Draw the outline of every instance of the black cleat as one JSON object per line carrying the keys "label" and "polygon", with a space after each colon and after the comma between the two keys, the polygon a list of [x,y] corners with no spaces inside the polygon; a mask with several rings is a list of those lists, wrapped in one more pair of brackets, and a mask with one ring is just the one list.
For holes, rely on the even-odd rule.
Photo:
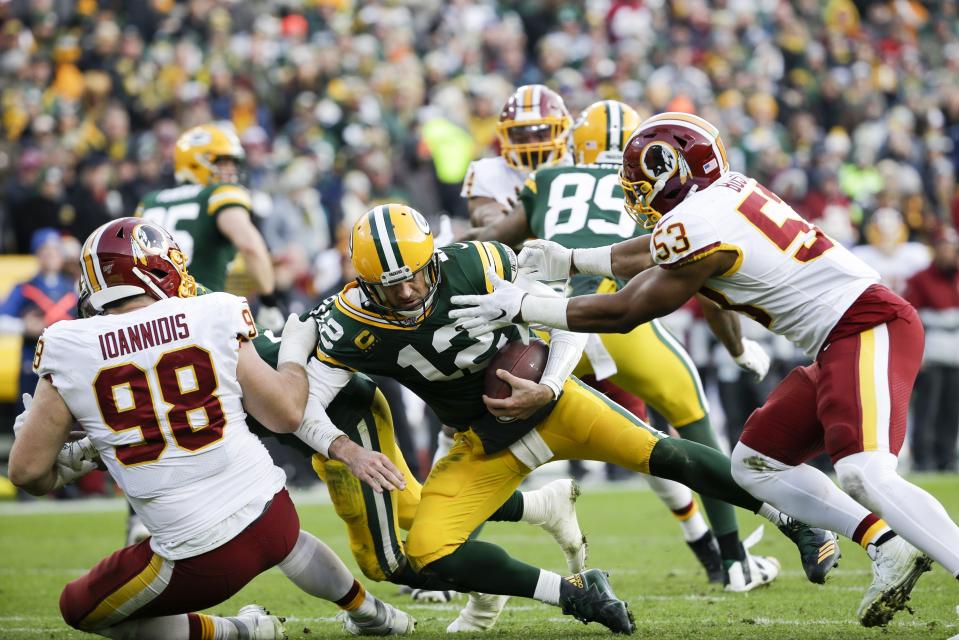
{"label": "black cleat", "polygon": [[800,552],[802,565],[809,581],[818,584],[823,584],[829,572],[838,565],[841,554],[838,542],[838,536],[833,532],[817,528],[810,527],[804,523],[782,514],[780,518],[779,530],[796,544]]}
{"label": "black cleat", "polygon": [[706,571],[709,583],[723,584],[725,577],[723,562],[717,540],[710,529],[705,534],[698,539],[687,544],[696,556],[700,563]]}
{"label": "black cleat", "polygon": [[629,611],[627,603],[618,599],[610,586],[607,573],[598,569],[592,569],[563,578],[560,589],[560,603],[563,612],[586,624],[590,622],[598,622],[614,632],[630,635],[635,631],[636,627],[632,613]]}

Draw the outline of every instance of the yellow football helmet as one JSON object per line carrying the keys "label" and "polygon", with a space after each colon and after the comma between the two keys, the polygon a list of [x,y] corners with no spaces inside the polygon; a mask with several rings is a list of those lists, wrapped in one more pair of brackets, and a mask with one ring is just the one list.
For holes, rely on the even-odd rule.
{"label": "yellow football helmet", "polygon": [[[439,258],[432,233],[426,220],[418,211],[406,205],[390,203],[373,208],[360,218],[353,227],[349,244],[351,262],[357,274],[357,284],[367,296],[369,306],[389,322],[404,325],[414,324],[426,316],[431,308],[440,279]],[[417,309],[396,309],[389,305],[383,289],[412,279],[423,269],[428,290]]]}
{"label": "yellow football helmet", "polygon": [[624,103],[613,100],[605,100],[594,103],[583,110],[573,128],[571,142],[575,164],[612,163],[621,164],[623,152],[632,133],[640,125],[640,117],[634,109]]}
{"label": "yellow football helmet", "polygon": [[207,185],[219,182],[219,170],[215,163],[222,158],[233,158],[239,166],[245,160],[245,153],[238,137],[232,129],[218,124],[210,123],[194,127],[181,134],[176,143],[173,154],[173,163],[177,182]]}
{"label": "yellow football helmet", "polygon": [[522,85],[510,97],[504,106],[497,125],[497,134],[501,155],[509,166],[528,173],[538,168],[555,165],[565,156],[572,119],[561,97],[545,85]]}

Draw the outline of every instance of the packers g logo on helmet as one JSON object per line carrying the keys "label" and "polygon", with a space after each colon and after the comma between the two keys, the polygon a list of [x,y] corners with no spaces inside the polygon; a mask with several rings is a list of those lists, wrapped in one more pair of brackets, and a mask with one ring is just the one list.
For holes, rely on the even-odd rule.
{"label": "packers g logo on helmet", "polygon": [[583,110],[574,126],[571,139],[574,163],[579,164],[608,163],[621,164],[623,151],[632,133],[641,122],[638,113],[628,105],[614,100],[605,100],[594,103]]}
{"label": "packers g logo on helmet", "polygon": [[[351,261],[357,275],[356,282],[368,298],[368,305],[390,322],[404,325],[415,324],[429,312],[439,283],[439,256],[427,220],[417,211],[403,204],[386,204],[371,209],[356,222],[352,230],[349,245]],[[393,309],[389,304],[382,289],[413,279],[420,270],[424,272],[428,289],[420,307],[414,310]]]}
{"label": "packers g logo on helmet", "polygon": [[231,128],[212,123],[191,128],[179,136],[174,148],[173,159],[176,182],[209,185],[219,181],[219,171],[215,163],[222,158],[233,158],[239,165],[245,160],[245,153],[237,135]]}

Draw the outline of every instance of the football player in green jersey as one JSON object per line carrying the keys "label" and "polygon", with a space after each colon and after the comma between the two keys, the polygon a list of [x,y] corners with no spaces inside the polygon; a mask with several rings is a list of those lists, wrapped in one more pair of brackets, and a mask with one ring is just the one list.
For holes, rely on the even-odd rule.
{"label": "football player in green jersey", "polygon": [[170,230],[187,257],[190,274],[216,292],[224,290],[228,264],[240,253],[260,297],[261,308],[257,320],[275,330],[282,326],[282,316],[276,308],[275,285],[272,262],[263,238],[251,220],[252,200],[249,191],[240,184],[240,172],[245,156],[241,143],[230,127],[212,123],[190,128],[177,139],[173,154],[173,164],[178,187],[147,193],[134,215],[153,221]]}
{"label": "football player in green jersey", "polygon": [[[571,144],[575,166],[548,167],[530,174],[511,213],[486,227],[472,229],[467,237],[483,240],[497,240],[516,246],[532,235],[569,248],[589,248],[605,246],[646,233],[625,210],[618,174],[622,161],[622,150],[641,118],[630,106],[611,100],[596,102],[584,110],[573,127]],[[699,374],[682,345],[656,319],[624,334],[601,334],[602,345],[614,362],[611,380],[623,390],[640,397],[667,419],[682,437],[721,450],[709,421],[708,408]],[[722,554],[726,590],[746,592],[776,577],[778,571],[776,559],[748,554],[740,540],[735,511],[728,503],[705,496],[703,502]],[[704,298],[702,307],[709,323],[740,366],[763,378],[770,362],[758,344],[741,338],[737,314],[723,311]],[[616,292],[624,283],[601,277],[575,273],[568,281],[569,296]],[[811,580],[820,583],[839,557],[837,552],[823,559],[818,551],[803,561]],[[590,361],[584,357],[574,373],[581,375],[594,372]],[[797,533],[781,526],[789,536]],[[694,550],[699,541],[689,541]]]}
{"label": "football player in green jersey", "polygon": [[[422,398],[444,422],[460,430],[450,453],[436,464],[424,485],[407,541],[405,554],[418,572],[441,577],[463,591],[531,597],[556,606],[584,621],[598,621],[616,631],[630,633],[634,627],[625,604],[615,597],[602,571],[592,570],[566,577],[516,561],[495,545],[468,539],[471,532],[502,506],[531,471],[549,460],[573,457],[613,462],[640,472],[664,476],[777,521],[786,517],[743,492],[730,476],[728,457],[694,442],[668,438],[569,376],[581,354],[583,342],[564,331],[552,331],[549,357],[540,383],[519,379],[502,370],[496,374],[514,389],[509,399],[484,398],[484,372],[496,351],[507,342],[528,337],[530,331],[504,320],[490,324],[491,333],[479,340],[457,330],[453,296],[491,292],[495,279],[517,280],[515,254],[497,242],[460,243],[437,249],[425,218],[404,205],[382,205],[358,219],[351,236],[351,259],[359,277],[337,295],[320,317],[317,357],[310,365],[311,399],[304,420],[319,440],[335,438],[339,432],[324,410],[356,371],[392,376]],[[519,278],[520,284],[547,296],[553,290]],[[822,531],[809,533],[822,539]]]}

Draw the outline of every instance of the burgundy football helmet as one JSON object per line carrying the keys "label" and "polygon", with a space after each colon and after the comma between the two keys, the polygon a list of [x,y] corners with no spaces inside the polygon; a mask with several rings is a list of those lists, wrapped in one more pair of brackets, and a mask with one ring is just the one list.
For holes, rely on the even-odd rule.
{"label": "burgundy football helmet", "polygon": [[196,294],[196,281],[186,271],[186,258],[168,231],[156,224],[132,216],[114,220],[99,227],[86,240],[81,251],[81,291],[89,292],[88,305],[96,313],[101,313],[106,305],[130,297],[145,294],[157,300],[173,297],[189,297]]}
{"label": "burgundy football helmet", "polygon": [[501,155],[510,167],[526,172],[558,163],[566,153],[569,135],[572,129],[573,121],[561,97],[543,84],[523,85],[510,96],[503,108],[497,126],[497,134]]}
{"label": "burgundy football helmet", "polygon": [[687,113],[667,112],[649,118],[636,129],[626,146],[620,173],[620,181],[625,195],[625,210],[647,229],[654,227],[657,221],[681,202],[691,193],[711,185],[729,171],[728,159],[718,129],[702,118]]}

